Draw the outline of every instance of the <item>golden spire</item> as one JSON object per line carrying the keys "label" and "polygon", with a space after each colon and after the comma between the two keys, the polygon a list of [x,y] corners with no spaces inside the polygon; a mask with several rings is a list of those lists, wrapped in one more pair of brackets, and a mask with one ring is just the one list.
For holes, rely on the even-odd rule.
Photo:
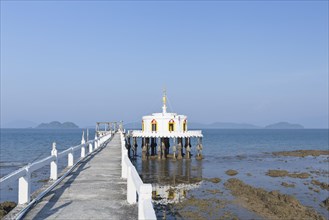
{"label": "golden spire", "polygon": [[166,108],[167,110],[166,103],[166,90],[164,87],[163,92],[163,105],[162,110],[163,108],[163,113],[166,113]]}
{"label": "golden spire", "polygon": [[164,87],[163,92],[163,105],[166,106],[166,90]]}

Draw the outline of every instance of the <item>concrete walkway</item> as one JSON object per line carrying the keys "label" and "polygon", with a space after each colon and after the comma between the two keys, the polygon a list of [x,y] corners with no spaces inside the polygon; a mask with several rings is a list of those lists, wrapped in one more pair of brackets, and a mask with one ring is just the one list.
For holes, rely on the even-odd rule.
{"label": "concrete walkway", "polygon": [[120,137],[117,133],[110,143],[106,147],[96,154],[92,155],[81,162],[70,175],[69,175],[34,207],[28,212],[24,219],[137,219],[138,214],[137,205],[128,205],[126,198],[126,181],[121,178],[121,156]]}

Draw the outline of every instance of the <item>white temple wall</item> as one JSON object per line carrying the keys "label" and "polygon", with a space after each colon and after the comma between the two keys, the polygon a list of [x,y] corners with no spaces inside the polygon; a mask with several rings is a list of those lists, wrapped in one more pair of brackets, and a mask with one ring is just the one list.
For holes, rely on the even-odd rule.
{"label": "white temple wall", "polygon": [[143,118],[144,124],[144,131],[147,132],[151,132],[152,128],[152,124],[151,123],[154,118],[157,122],[157,132],[168,132],[169,130],[169,121],[173,119],[175,124],[174,125],[174,132],[183,132],[183,124],[187,117],[183,115],[177,115],[172,113],[168,113],[168,115],[156,114],[148,116],[144,116]]}

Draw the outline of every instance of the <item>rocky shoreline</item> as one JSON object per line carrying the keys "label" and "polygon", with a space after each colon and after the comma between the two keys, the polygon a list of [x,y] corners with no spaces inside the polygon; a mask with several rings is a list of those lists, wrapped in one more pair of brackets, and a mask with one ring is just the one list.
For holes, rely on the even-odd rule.
{"label": "rocky shoreline", "polygon": [[314,219],[325,220],[325,218],[317,213],[316,211],[310,208],[303,206],[297,199],[290,195],[282,194],[277,191],[271,191],[269,192],[261,188],[253,187],[236,178],[231,178],[224,184],[226,188],[230,190],[232,194],[236,197],[236,202],[242,206],[258,214],[267,219]]}
{"label": "rocky shoreline", "polygon": [[[296,171],[292,170],[285,166],[279,167],[274,167],[260,173],[254,173],[249,170],[239,169],[227,166],[228,169],[222,169],[223,174],[220,176],[209,178],[204,177],[199,189],[189,191],[186,198],[176,204],[169,204],[163,214],[158,216],[160,218],[169,215],[177,219],[244,219],[244,216],[250,216],[245,218],[256,219],[260,218],[269,219],[296,219],[324,220],[329,213],[329,196],[325,199],[321,196],[324,191],[329,191],[329,183],[323,180],[327,175],[327,171],[310,166]],[[308,156],[317,157],[323,155],[328,155],[329,151],[315,150],[298,150],[296,151],[290,151],[274,152],[273,155],[280,157],[291,156],[303,158]],[[257,184],[257,179],[262,179],[266,177],[274,187],[257,187],[264,184]],[[301,186],[303,189],[303,195],[307,195],[311,202],[306,201],[301,198],[301,193],[295,193]],[[316,202],[319,207],[325,208],[328,212],[324,211],[316,207]],[[315,204],[310,207],[310,203]],[[272,177],[274,182],[270,180]],[[263,177],[257,175],[264,175]],[[281,169],[286,168],[287,170]]]}

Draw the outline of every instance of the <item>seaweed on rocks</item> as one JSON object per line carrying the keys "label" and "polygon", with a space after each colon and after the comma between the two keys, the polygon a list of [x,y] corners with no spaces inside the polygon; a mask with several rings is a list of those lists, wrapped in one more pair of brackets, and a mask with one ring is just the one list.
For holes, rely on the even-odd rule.
{"label": "seaweed on rocks", "polygon": [[240,180],[235,178],[231,178],[224,184],[227,189],[229,189],[234,196],[237,197],[237,202],[246,208],[268,219],[315,219],[324,220],[325,218],[317,213],[316,211],[310,208],[303,206],[297,199],[290,195],[282,194],[277,191],[271,191],[269,192],[261,188],[256,188],[249,185]]}
{"label": "seaweed on rocks", "polygon": [[1,203],[0,204],[0,219],[1,219],[6,215],[13,209],[18,205],[14,202],[10,201],[6,201]]}

